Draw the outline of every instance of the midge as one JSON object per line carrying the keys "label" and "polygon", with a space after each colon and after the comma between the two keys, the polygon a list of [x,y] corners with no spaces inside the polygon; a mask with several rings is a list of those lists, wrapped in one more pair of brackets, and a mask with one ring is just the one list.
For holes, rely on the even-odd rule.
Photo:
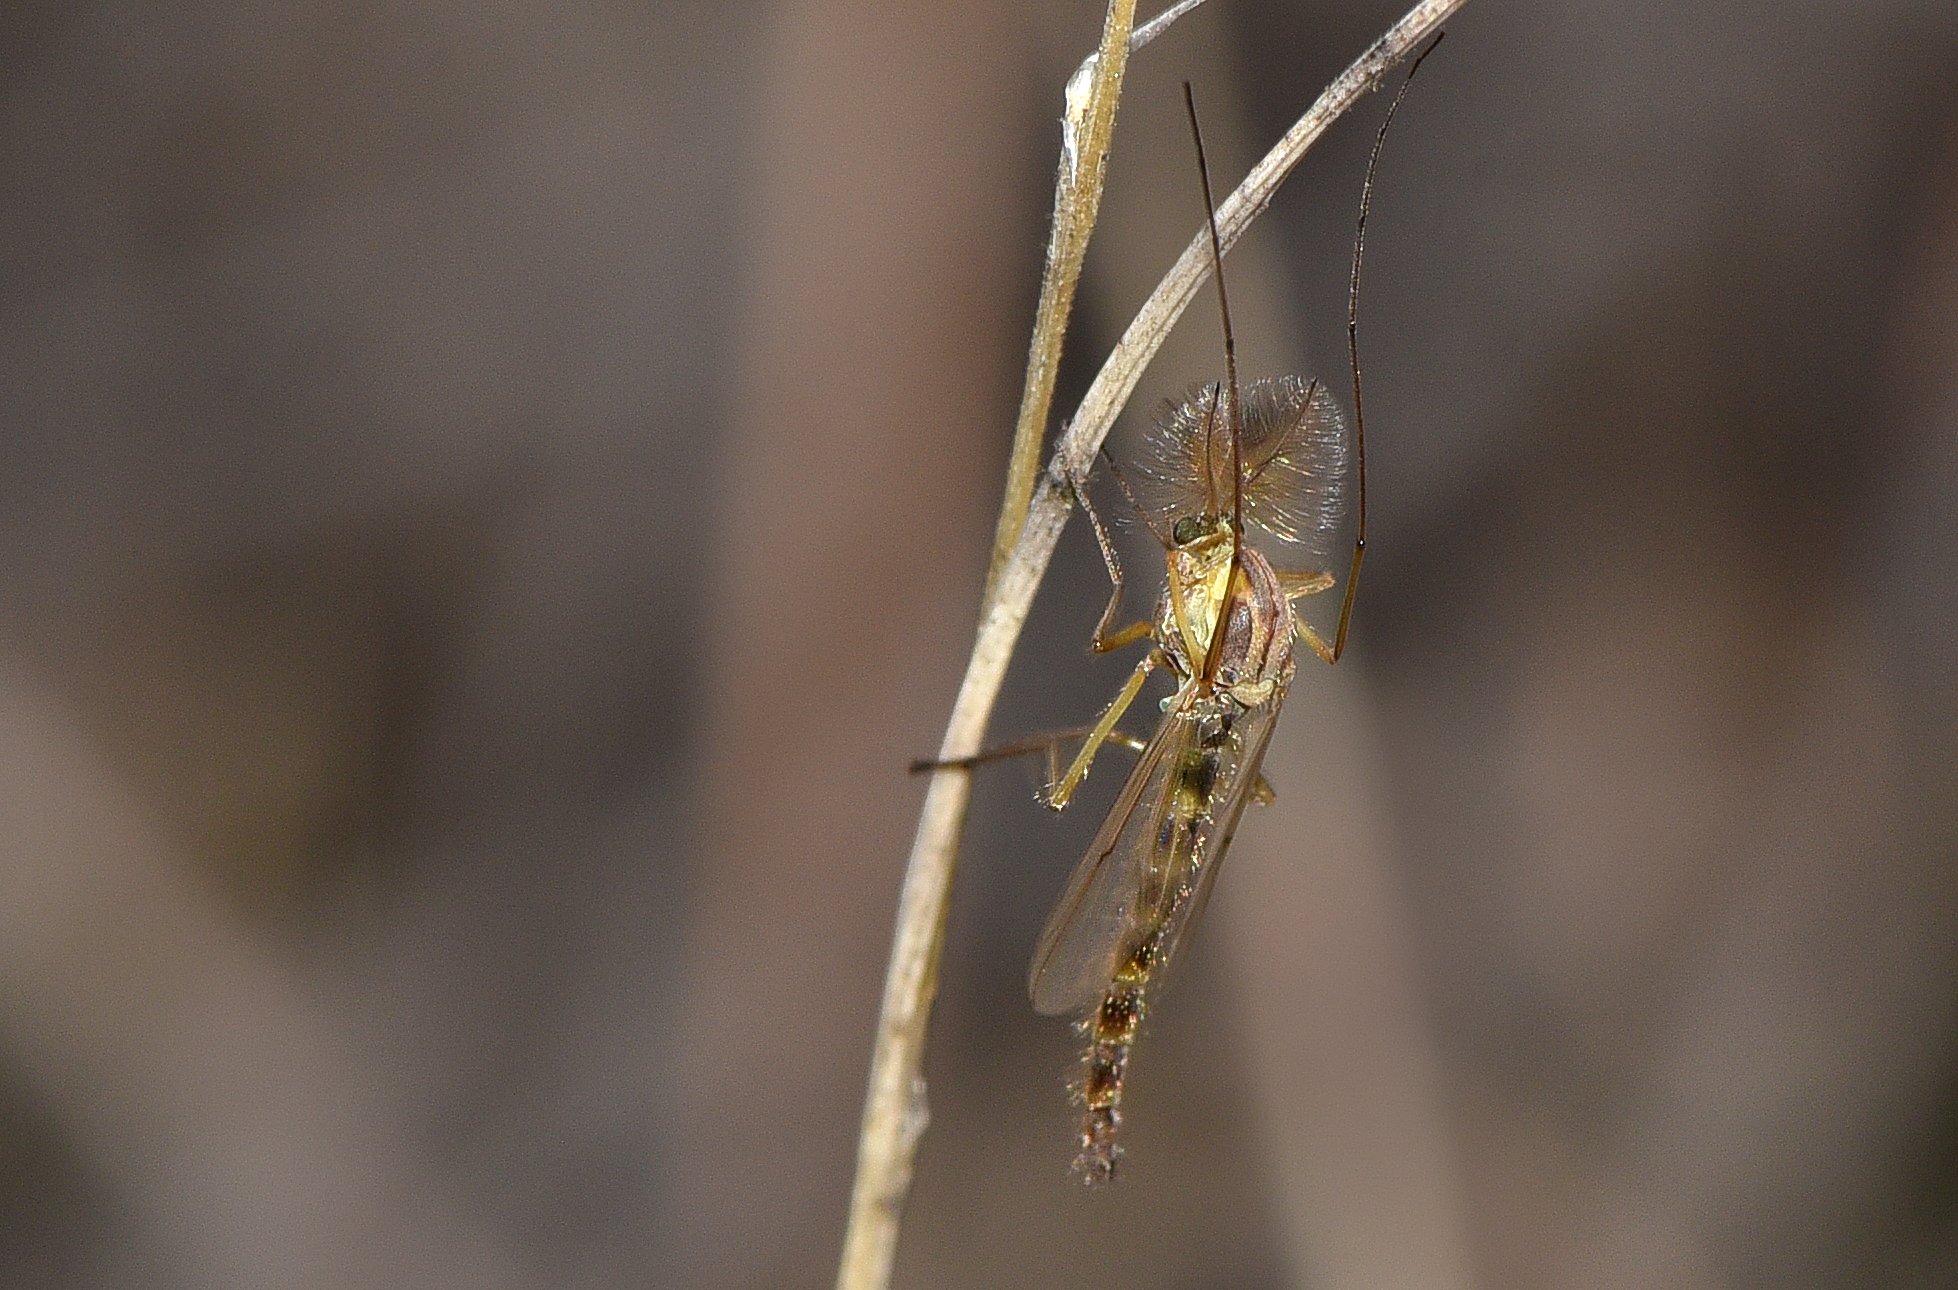
{"label": "midge", "polygon": [[[1092,727],[1064,773],[1052,753],[1075,732],[916,767],[962,766],[1046,747],[1054,765],[1045,801],[1058,811],[1069,803],[1105,743],[1113,741],[1141,751],[1134,768],[1047,921],[1029,968],[1029,991],[1036,1010],[1049,1015],[1079,1014],[1088,1045],[1077,1093],[1085,1109],[1076,1168],[1090,1184],[1112,1179],[1120,1156],[1121,1104],[1131,1050],[1152,998],[1201,911],[1246,804],[1273,796],[1258,770],[1295,669],[1295,640],[1331,665],[1344,651],[1365,544],[1364,420],[1357,349],[1358,288],[1374,169],[1400,96],[1396,96],[1374,141],[1363,185],[1349,290],[1348,327],[1355,415],[1351,457],[1341,412],[1322,385],[1288,376],[1260,379],[1240,389],[1213,199],[1192,93],[1184,87],[1203,191],[1224,341],[1224,378],[1163,409],[1150,433],[1135,489],[1109,459],[1115,482],[1165,550],[1165,583],[1152,617],[1115,631],[1125,580],[1113,545],[1081,482],[1076,488],[1114,585],[1091,641],[1096,653],[1148,641],[1148,652]],[[1350,482],[1354,537],[1337,624],[1330,645],[1295,612],[1293,601],[1337,586],[1335,574],[1318,567],[1281,567],[1246,541],[1248,526],[1311,557],[1323,556],[1344,520]],[[1144,743],[1116,728],[1151,674],[1165,668],[1177,684],[1154,734]]]}

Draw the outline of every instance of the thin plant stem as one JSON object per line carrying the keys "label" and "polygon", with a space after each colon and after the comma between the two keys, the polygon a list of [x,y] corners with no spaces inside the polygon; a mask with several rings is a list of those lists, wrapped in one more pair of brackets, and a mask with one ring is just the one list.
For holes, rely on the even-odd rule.
{"label": "thin plant stem", "polygon": [[1179,0],[1147,23],[1128,31],[1125,44],[1120,34],[1133,19],[1133,4],[1111,0],[1100,47],[1083,61],[1069,80],[1064,113],[1064,148],[1057,172],[1049,245],[1027,365],[985,595],[988,602],[1014,546],[1034,490],[1041,445],[1051,406],[1067,325],[1089,241],[1097,220],[1126,57],[1152,41],[1206,0]]}
{"label": "thin plant stem", "polygon": [[1104,187],[1119,98],[1131,45],[1135,0],[1110,0],[1099,47],[1070,79],[1065,100],[1064,147],[1057,171],[1050,237],[996,535],[983,604],[989,602],[1003,568],[1014,547],[1035,486],[1041,444],[1051,405],[1067,324]]}
{"label": "thin plant stem", "polygon": [[[921,1066],[962,827],[970,794],[970,769],[946,768],[932,774],[904,878],[872,1061],[838,1290],[884,1290],[889,1284],[902,1208],[910,1186],[916,1151],[928,1118]],[[1210,272],[1208,229],[1200,229],[1112,350],[1040,477],[1009,556],[993,579],[972,653],[938,753],[940,761],[969,757],[978,750],[1018,638],[1072,506],[1072,480],[1083,477],[1143,371]],[[1279,185],[1326,129],[1461,7],[1465,0],[1422,0],[1347,68],[1252,170],[1216,212],[1219,242],[1226,252],[1269,204]]]}

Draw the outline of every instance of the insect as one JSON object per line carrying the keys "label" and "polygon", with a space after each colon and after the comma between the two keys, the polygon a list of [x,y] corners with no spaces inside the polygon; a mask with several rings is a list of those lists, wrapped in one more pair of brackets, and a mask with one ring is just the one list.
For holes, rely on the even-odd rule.
{"label": "insect", "polygon": [[[1141,1022],[1203,908],[1246,805],[1273,797],[1259,770],[1295,669],[1295,641],[1332,665],[1344,651],[1365,544],[1364,418],[1357,351],[1358,288],[1367,213],[1378,154],[1406,84],[1390,106],[1373,145],[1363,186],[1349,290],[1348,327],[1355,415],[1350,457],[1344,417],[1322,384],[1285,375],[1240,386],[1216,218],[1193,94],[1184,86],[1203,194],[1224,340],[1225,378],[1162,408],[1145,446],[1137,490],[1108,457],[1114,480],[1164,549],[1165,581],[1152,617],[1114,631],[1125,582],[1115,547],[1081,480],[1074,487],[1102,552],[1114,589],[1091,638],[1097,654],[1146,641],[1151,648],[1091,728],[937,765],[963,765],[1046,746],[1052,767],[1045,801],[1056,810],[1066,807],[1107,742],[1139,749],[1139,758],[1039,936],[1027,979],[1033,1005],[1044,1015],[1078,1015],[1088,1045],[1077,1090],[1084,1110],[1075,1169],[1091,1184],[1112,1180],[1122,1153],[1118,1138],[1130,1056]],[[1339,580],[1324,568],[1282,569],[1246,539],[1250,528],[1314,557],[1326,554],[1351,501],[1354,537],[1335,631],[1330,644],[1293,609],[1296,600],[1333,589]],[[1116,728],[1152,674],[1164,669],[1176,682],[1153,736],[1141,742]],[[1053,755],[1061,738],[1083,741],[1063,773]]]}
{"label": "insect", "polygon": [[[1152,618],[1112,633],[1124,585],[1114,546],[1084,490],[1077,488],[1115,585],[1092,640],[1098,653],[1147,639],[1150,650],[1089,732],[1078,755],[1047,793],[1050,806],[1064,808],[1151,673],[1166,668],[1177,682],[1161,720],[1046,923],[1029,969],[1029,993],[1042,1014],[1082,1014],[1088,1049],[1078,1090],[1084,1107],[1076,1168],[1090,1185],[1112,1179],[1121,1155],[1118,1134],[1130,1053],[1153,996],[1202,910],[1247,803],[1272,798],[1259,770],[1295,669],[1295,639],[1330,665],[1344,652],[1365,545],[1364,418],[1357,349],[1358,287],[1374,171],[1399,95],[1376,136],[1364,180],[1349,290],[1348,332],[1355,414],[1352,456],[1340,411],[1321,383],[1283,376],[1239,385],[1220,241],[1193,93],[1184,87],[1203,193],[1224,339],[1225,380],[1196,390],[1158,415],[1142,464],[1143,498],[1115,471],[1115,478],[1165,550],[1165,583]],[[1293,601],[1332,589],[1337,579],[1325,569],[1282,570],[1245,539],[1249,525],[1280,541],[1314,549],[1340,527],[1351,481],[1355,539],[1331,644],[1294,611]]]}

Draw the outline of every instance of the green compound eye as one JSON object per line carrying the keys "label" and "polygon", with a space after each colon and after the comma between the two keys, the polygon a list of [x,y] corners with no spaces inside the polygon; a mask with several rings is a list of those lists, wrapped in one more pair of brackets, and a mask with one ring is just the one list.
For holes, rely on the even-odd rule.
{"label": "green compound eye", "polygon": [[1210,525],[1202,516],[1188,516],[1176,521],[1172,531],[1172,539],[1179,546],[1188,544],[1203,536],[1209,529]]}

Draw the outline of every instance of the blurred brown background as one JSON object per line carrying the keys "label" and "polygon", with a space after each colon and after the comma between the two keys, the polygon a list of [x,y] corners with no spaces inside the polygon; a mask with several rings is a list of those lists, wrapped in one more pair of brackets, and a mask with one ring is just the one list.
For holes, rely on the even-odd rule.
{"label": "blurred brown background", "polygon": [[[13,2],[0,25],[0,1284],[42,1287],[820,1287],[833,1275],[882,960],[920,787],[901,767],[936,744],[969,638],[1037,278],[1064,78],[1099,28],[1095,4],[278,5]],[[1348,661],[1301,673],[1268,768],[1281,800],[1248,821],[1202,937],[1136,1057],[1126,1177],[1093,1196],[1068,1179],[1072,1034],[1027,1008],[1020,983],[1034,932],[1118,775],[1057,821],[1010,766],[979,783],[929,1061],[934,1115],[898,1261],[906,1287],[1721,1287],[1958,1285],[1958,15],[1950,3],[1566,6],[1474,0],[1408,99],[1377,187],[1365,307],[1373,545]],[[1200,217],[1176,82],[1195,80],[1225,185],[1397,11],[1374,3],[1217,4],[1135,59],[1077,327],[1073,391]],[[1317,152],[1230,264],[1246,370],[1343,375],[1344,266],[1376,97]],[[994,726],[1003,736],[1080,722],[1124,673],[1084,654],[1104,577],[1083,532],[1069,531]],[[1145,382],[1138,409],[1218,367],[1207,302]]]}

